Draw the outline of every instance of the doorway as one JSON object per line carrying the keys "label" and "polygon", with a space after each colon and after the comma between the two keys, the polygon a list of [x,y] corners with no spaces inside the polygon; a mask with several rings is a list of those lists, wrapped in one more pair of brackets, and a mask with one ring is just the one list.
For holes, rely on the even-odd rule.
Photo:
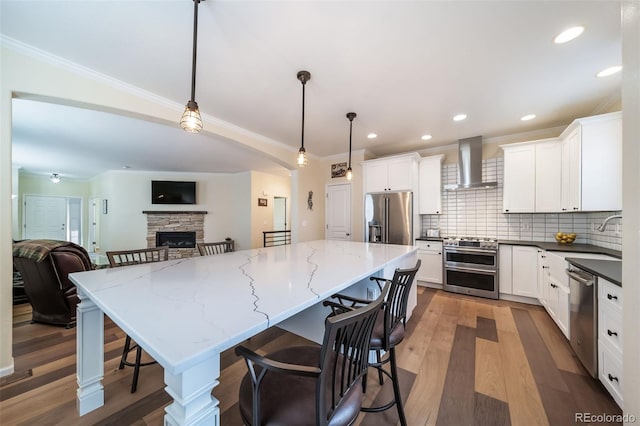
{"label": "doorway", "polygon": [[24,195],[24,201],[23,224],[23,239],[49,239],[65,241],[69,241],[82,246],[82,198],[76,197],[66,197],[31,195]]}
{"label": "doorway", "polygon": [[325,238],[329,240],[351,240],[351,184],[338,184],[334,185],[327,185],[326,194],[327,192],[326,215],[326,233]]}

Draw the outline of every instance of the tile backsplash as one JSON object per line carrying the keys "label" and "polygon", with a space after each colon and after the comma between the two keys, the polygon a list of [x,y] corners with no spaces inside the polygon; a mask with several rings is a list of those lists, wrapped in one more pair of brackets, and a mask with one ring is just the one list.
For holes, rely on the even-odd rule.
{"label": "tile backsplash", "polygon": [[[487,159],[483,161],[483,181],[498,181],[497,188],[442,192],[442,215],[422,215],[422,235],[426,234],[426,229],[439,228],[441,236],[451,236],[486,237],[504,240],[524,240],[554,242],[557,231],[577,233],[576,243],[591,244],[616,250],[622,250],[622,221],[618,219],[609,222],[604,233],[595,230],[608,216],[622,212],[554,213],[514,213],[506,214],[502,212],[503,166],[503,157]],[[457,180],[457,164],[445,164],[442,168],[442,185],[455,184]]]}

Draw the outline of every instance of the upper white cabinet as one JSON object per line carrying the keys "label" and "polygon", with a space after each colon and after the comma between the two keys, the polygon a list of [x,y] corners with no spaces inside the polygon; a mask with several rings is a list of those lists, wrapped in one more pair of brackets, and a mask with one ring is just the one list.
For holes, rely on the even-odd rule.
{"label": "upper white cabinet", "polygon": [[504,151],[504,170],[503,209],[505,213],[532,212],[553,212],[560,211],[561,201],[561,169],[562,145],[558,139],[546,139],[542,140],[501,146]]}
{"label": "upper white cabinet", "polygon": [[615,211],[622,210],[622,117],[620,112],[578,119],[573,122],[560,136],[563,144],[562,151],[562,211]]}
{"label": "upper white cabinet", "polygon": [[518,144],[511,146],[503,146],[504,154],[504,176],[503,199],[503,206],[504,212],[533,212],[535,209],[535,145],[531,144]]}
{"label": "upper white cabinet", "polygon": [[562,174],[562,144],[557,140],[537,143],[535,145],[536,180],[535,197],[535,212],[560,212],[562,192],[560,183]]}
{"label": "upper white cabinet", "polygon": [[504,170],[503,209],[504,213],[519,212],[565,212],[588,211],[622,211],[622,158],[621,113],[611,113],[602,115],[578,119],[568,126],[558,139],[551,139],[506,145],[500,146],[504,151]]}
{"label": "upper white cabinet", "polygon": [[364,189],[365,193],[373,192],[396,191],[413,191],[417,185],[417,166],[420,156],[416,153],[411,154],[402,155],[366,161],[362,163],[364,176]]}
{"label": "upper white cabinet", "polygon": [[441,166],[444,155],[437,155],[435,156],[425,157],[420,160],[419,167],[419,190],[420,194],[419,205],[419,214],[441,214],[442,210],[441,203],[441,190],[442,186],[441,177]]}

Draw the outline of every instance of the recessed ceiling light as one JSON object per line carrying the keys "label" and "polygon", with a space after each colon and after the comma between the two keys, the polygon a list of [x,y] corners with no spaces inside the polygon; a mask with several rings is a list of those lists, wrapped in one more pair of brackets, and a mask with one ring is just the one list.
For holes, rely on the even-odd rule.
{"label": "recessed ceiling light", "polygon": [[562,32],[554,38],[554,43],[559,44],[565,43],[572,40],[576,38],[583,33],[585,27],[579,26],[575,26],[577,27],[572,27]]}
{"label": "recessed ceiling light", "polygon": [[604,77],[609,76],[621,71],[622,70],[622,66],[613,66],[603,70],[596,74],[597,77]]}
{"label": "recessed ceiling light", "polygon": [[377,134],[375,133],[369,133],[367,136],[368,139],[373,139],[377,138]]}
{"label": "recessed ceiling light", "polygon": [[459,114],[453,117],[454,122],[455,121],[461,121],[467,118],[467,115],[465,114]]}
{"label": "recessed ceiling light", "polygon": [[421,138],[423,140],[428,140],[432,139],[432,136],[428,134],[424,134],[426,135],[422,135]]}
{"label": "recessed ceiling light", "polygon": [[534,114],[529,114],[522,117],[521,118],[522,121],[528,121],[533,119],[537,116]]}

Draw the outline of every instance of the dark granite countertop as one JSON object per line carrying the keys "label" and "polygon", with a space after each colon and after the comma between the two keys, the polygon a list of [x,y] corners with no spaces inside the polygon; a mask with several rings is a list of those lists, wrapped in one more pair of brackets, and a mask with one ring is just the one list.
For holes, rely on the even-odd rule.
{"label": "dark granite countertop", "polygon": [[622,261],[604,260],[592,259],[572,258],[568,257],[564,260],[577,267],[591,273],[604,278],[619,286],[622,286]]}
{"label": "dark granite countertop", "polygon": [[534,246],[549,251],[573,252],[578,253],[590,253],[608,255],[622,260],[622,252],[615,250],[588,244],[579,244],[563,245],[552,242],[531,241],[515,240],[499,240],[499,244],[512,245],[519,245]]}

